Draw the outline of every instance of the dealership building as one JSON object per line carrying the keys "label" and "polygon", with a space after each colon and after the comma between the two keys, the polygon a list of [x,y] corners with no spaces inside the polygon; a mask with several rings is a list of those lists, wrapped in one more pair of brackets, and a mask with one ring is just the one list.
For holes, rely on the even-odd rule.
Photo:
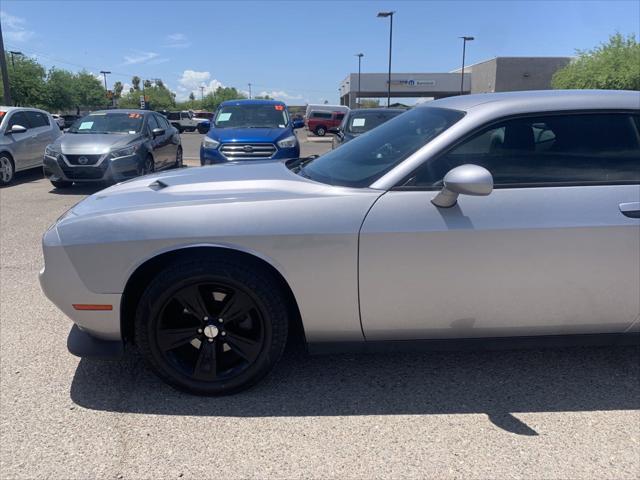
{"label": "dealership building", "polygon": [[[489,60],[466,66],[463,74],[460,69],[445,73],[391,73],[391,98],[441,98],[460,94],[462,85],[462,93],[479,93],[550,89],[553,74],[570,62],[571,57],[497,57]],[[387,98],[388,73],[362,73],[358,83],[358,73],[351,73],[340,83],[340,104],[356,107],[357,98]]]}

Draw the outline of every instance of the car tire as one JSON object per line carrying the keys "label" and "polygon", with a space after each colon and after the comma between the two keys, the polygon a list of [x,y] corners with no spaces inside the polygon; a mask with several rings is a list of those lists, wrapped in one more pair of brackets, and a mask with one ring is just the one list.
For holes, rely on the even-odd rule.
{"label": "car tire", "polygon": [[0,186],[8,185],[13,181],[15,174],[15,167],[13,159],[8,153],[0,153]]}
{"label": "car tire", "polygon": [[141,168],[140,176],[148,175],[149,174],[154,173],[155,169],[155,163],[153,157],[150,155],[148,155],[145,160],[144,163]]}
{"label": "car tire", "polygon": [[326,129],[324,126],[320,126],[316,128],[314,133],[318,136],[322,137],[326,135]]}
{"label": "car tire", "polygon": [[59,189],[68,188],[72,186],[73,182],[61,180],[51,180],[50,182],[54,188]]}
{"label": "car tire", "polygon": [[183,152],[182,147],[178,147],[176,155],[176,159],[175,163],[174,168],[178,169],[183,167]]}
{"label": "car tire", "polygon": [[156,374],[174,388],[196,395],[226,395],[249,388],[268,374],[280,358],[285,348],[288,332],[288,312],[284,295],[277,286],[279,282],[268,271],[245,266],[219,258],[189,260],[169,265],[151,281],[139,301],[135,318],[135,341],[142,355]]}

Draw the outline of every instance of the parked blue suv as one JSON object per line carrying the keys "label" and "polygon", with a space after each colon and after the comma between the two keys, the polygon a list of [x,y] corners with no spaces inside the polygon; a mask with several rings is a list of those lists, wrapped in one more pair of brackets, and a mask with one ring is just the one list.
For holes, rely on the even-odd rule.
{"label": "parked blue suv", "polygon": [[234,100],[221,103],[216,111],[209,130],[203,139],[200,151],[201,166],[232,161],[299,158],[300,146],[293,129],[304,127],[303,121],[291,121],[286,105],[282,102],[270,100]]}

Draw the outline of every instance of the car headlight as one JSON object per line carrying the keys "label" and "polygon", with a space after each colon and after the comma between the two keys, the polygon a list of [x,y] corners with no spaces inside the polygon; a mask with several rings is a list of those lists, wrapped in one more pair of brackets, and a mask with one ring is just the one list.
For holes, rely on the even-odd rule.
{"label": "car headlight", "polygon": [[297,141],[296,136],[292,135],[277,142],[277,145],[281,148],[292,148],[296,146]]}
{"label": "car headlight", "polygon": [[110,158],[117,158],[131,156],[135,154],[139,149],[141,145],[142,144],[136,144],[138,145],[133,145],[128,147],[112,151],[110,154]]}
{"label": "car headlight", "polygon": [[47,145],[45,149],[45,155],[56,158],[61,152],[54,149],[52,145]]}
{"label": "car headlight", "polygon": [[217,148],[220,144],[221,143],[207,136],[203,136],[202,147],[205,148],[213,149]]}

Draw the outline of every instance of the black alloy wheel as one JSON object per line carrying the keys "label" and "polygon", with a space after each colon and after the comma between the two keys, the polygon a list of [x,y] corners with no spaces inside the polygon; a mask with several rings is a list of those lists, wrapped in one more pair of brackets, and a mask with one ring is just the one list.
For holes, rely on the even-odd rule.
{"label": "black alloy wheel", "polygon": [[206,260],[173,266],[154,279],[141,300],[136,317],[136,342],[143,354],[160,377],[176,388],[197,394],[216,395],[231,393],[251,386],[269,372],[282,354],[287,336],[287,311],[279,291],[272,286],[278,283],[265,272],[247,270],[241,266],[227,265],[222,261],[211,262]]}
{"label": "black alloy wheel", "polygon": [[318,126],[315,131],[316,135],[321,137],[325,136],[326,132],[326,131],[325,127],[321,126]]}

